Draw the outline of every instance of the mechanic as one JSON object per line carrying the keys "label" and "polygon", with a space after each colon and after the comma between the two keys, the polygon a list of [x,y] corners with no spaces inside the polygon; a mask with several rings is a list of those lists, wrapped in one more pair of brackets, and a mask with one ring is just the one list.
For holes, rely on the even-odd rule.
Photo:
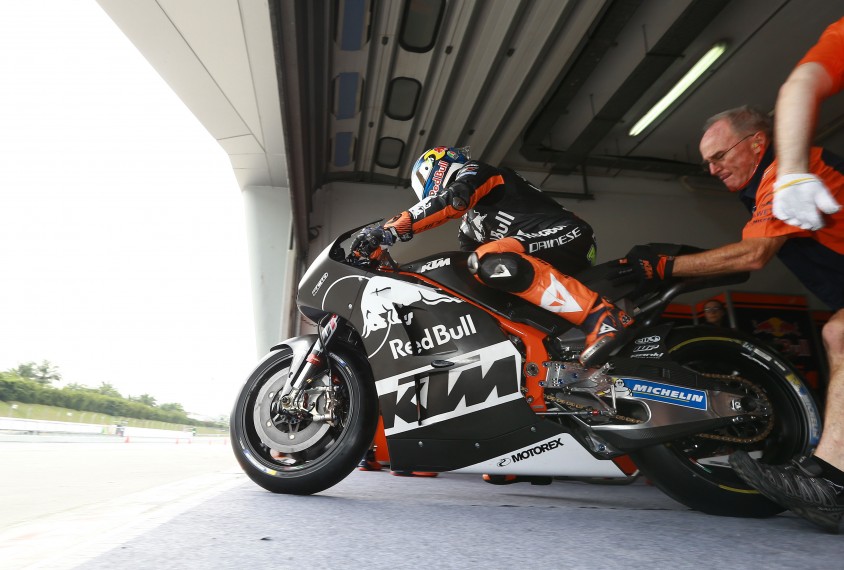
{"label": "mechanic", "polygon": [[[778,166],[773,199],[773,215],[787,223],[803,229],[817,231],[824,227],[841,239],[844,233],[840,217],[842,197],[839,185],[817,175],[818,158],[816,149],[809,148],[819,107],[825,99],[844,89],[844,17],[828,27],[815,45],[798,64],[780,90],[776,104],[775,139]],[[748,483],[769,498],[829,531],[838,532],[840,518],[844,512],[844,369],[844,312],[839,305],[836,312],[823,328],[822,335],[828,358],[830,375],[827,388],[824,431],[812,457],[801,457],[784,466],[772,466],[759,463],[742,453],[734,455],[732,461],[736,469]],[[840,274],[842,261],[839,256],[837,268]]]}
{"label": "mechanic", "polygon": [[[828,463],[818,457],[800,458],[798,462],[783,468],[760,464],[741,451],[731,455],[731,464],[754,487],[767,496],[770,488],[775,500],[830,530],[837,529],[844,507],[840,492],[844,483],[844,475],[839,469],[841,420],[834,417],[842,412],[841,379],[841,310],[844,305],[844,210],[828,215],[825,227],[812,230],[789,225],[773,216],[773,197],[777,166],[773,151],[771,118],[759,110],[745,106],[717,114],[706,121],[700,145],[705,167],[739,197],[752,214],[744,228],[741,241],[699,253],[674,257],[658,256],[637,248],[619,262],[618,280],[628,277],[642,282],[672,277],[707,276],[762,269],[776,254],[808,289],[837,313],[823,331],[832,364],[827,410],[833,410],[825,435],[834,429],[837,448]],[[844,197],[844,160],[820,148],[811,148],[808,170],[824,184],[839,201]],[[831,323],[835,328],[827,330]]]}

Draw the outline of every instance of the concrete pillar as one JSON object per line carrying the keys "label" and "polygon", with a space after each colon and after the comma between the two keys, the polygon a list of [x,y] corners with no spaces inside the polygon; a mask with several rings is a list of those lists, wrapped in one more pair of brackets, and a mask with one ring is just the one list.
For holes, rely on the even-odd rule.
{"label": "concrete pillar", "polygon": [[243,193],[251,283],[257,355],[261,357],[277,342],[294,335],[297,321],[294,317],[297,280],[296,247],[293,225],[290,190],[284,187],[247,186],[242,189]]}

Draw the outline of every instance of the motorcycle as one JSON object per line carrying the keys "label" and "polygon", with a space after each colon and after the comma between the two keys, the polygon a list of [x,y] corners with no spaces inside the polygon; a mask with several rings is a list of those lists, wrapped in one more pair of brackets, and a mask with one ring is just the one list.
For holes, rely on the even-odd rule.
{"label": "motorcycle", "polygon": [[[510,294],[483,286],[467,269],[468,252],[445,252],[400,266],[385,252],[379,265],[351,256],[350,243],[361,227],[342,234],[315,259],[298,284],[299,310],[317,325],[317,333],[288,339],[274,346],[250,374],[237,399],[231,418],[231,442],[240,465],[255,483],[274,493],[313,494],[337,484],[355,468],[372,441],[380,417],[383,421],[392,470],[488,474],[492,481],[501,476],[597,478],[624,481],[634,475],[625,456],[660,490],[690,508],[714,515],[755,517],[770,516],[783,510],[746,485],[732,470],[726,458],[740,448],[762,462],[782,463],[818,444],[822,417],[801,377],[775,350],[736,330],[662,323],[659,318],[668,303],[681,293],[746,281],[747,273],[712,278],[674,279],[652,287],[614,282],[612,264],[596,265],[576,277],[635,317],[631,339],[601,367],[584,368],[578,361],[585,335],[562,318]],[[687,246],[648,244],[657,252],[676,254],[694,251]]]}

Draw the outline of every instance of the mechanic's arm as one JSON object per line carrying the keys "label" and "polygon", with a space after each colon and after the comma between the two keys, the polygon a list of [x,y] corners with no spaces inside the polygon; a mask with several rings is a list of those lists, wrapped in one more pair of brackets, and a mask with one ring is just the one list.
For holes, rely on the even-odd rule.
{"label": "mechanic's arm", "polygon": [[823,65],[811,61],[796,67],[780,89],[775,109],[775,142],[778,165],[778,175],[809,172],[808,155],[815,124],[818,108],[823,100],[831,94],[833,82]]}
{"label": "mechanic's arm", "polygon": [[832,214],[839,210],[840,206],[822,180],[809,170],[809,155],[812,134],[814,130],[818,108],[823,100],[833,93],[833,79],[822,65],[811,61],[797,66],[780,90],[776,106],[775,125],[775,140],[777,159],[777,175],[774,188],[773,211],[774,216],[793,226],[815,231],[826,225],[822,214]]}
{"label": "mechanic's arm", "polygon": [[783,245],[788,238],[784,236],[746,239],[714,249],[694,254],[679,256],[674,259],[673,270],[672,274],[677,277],[706,276],[757,270],[764,267]]}

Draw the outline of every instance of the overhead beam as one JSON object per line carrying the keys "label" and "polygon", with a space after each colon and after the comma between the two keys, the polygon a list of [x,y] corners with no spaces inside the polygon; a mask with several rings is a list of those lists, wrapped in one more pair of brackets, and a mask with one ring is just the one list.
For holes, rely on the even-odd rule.
{"label": "overhead beam", "polygon": [[[640,0],[616,0],[609,7],[588,38],[579,57],[566,74],[558,89],[527,130],[521,152],[528,160],[554,163],[553,172],[567,174],[584,165],[619,163],[620,157],[610,159],[589,157],[591,152],[621,120],[634,102],[641,98],[677,59],[683,57],[684,51],[727,5],[730,0],[694,0],[654,46],[649,50],[641,61],[567,149],[550,149],[543,146],[543,141],[592,73],[640,4]],[[678,166],[665,164],[661,161],[632,159],[623,169],[674,173]],[[679,167],[687,176],[696,165],[687,165]]]}
{"label": "overhead beam", "polygon": [[593,25],[583,36],[583,44],[578,49],[578,55],[563,73],[562,79],[551,97],[538,113],[526,130],[523,144],[519,152],[529,160],[537,162],[555,162],[563,152],[545,148],[543,141],[561,116],[566,112],[568,107],[609,50],[615,45],[616,40],[642,2],[642,0],[614,0],[608,3],[603,14],[598,17]]}
{"label": "overhead beam", "polygon": [[327,36],[332,28],[333,17],[325,2],[290,2],[283,0],[274,0],[269,4],[276,53],[277,73],[281,100],[285,145],[288,153],[290,187],[297,248],[302,256],[306,255],[309,239],[309,219],[312,208],[312,193],[322,181],[322,173],[326,171],[325,158],[328,106],[328,49],[333,40]]}
{"label": "overhead beam", "polygon": [[581,164],[586,157],[625,116],[633,102],[637,101],[653,86],[675,61],[683,57],[686,49],[720,12],[730,0],[694,0],[658,41],[603,107],[595,115],[591,121],[570,146],[557,160],[554,169],[569,172]]}

